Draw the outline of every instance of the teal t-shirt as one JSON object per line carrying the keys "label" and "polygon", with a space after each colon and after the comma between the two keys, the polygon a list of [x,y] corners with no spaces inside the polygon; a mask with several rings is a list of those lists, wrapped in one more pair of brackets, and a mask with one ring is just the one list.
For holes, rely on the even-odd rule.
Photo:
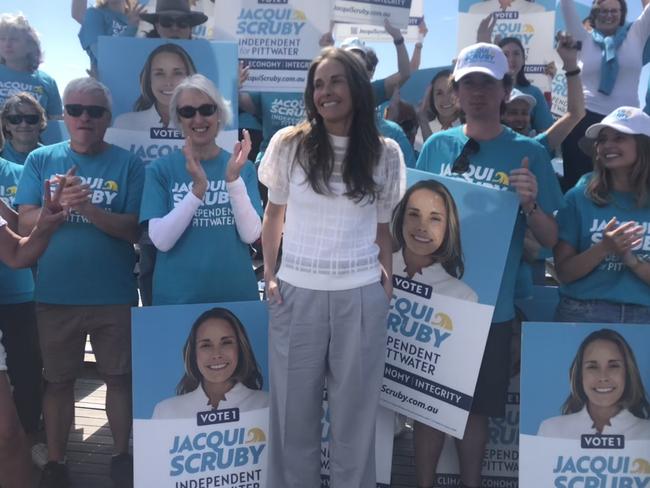
{"label": "teal t-shirt", "polygon": [[539,88],[531,84],[528,86],[523,86],[517,85],[516,88],[526,94],[533,96],[536,100],[536,104],[531,113],[531,126],[537,133],[541,133],[545,131],[554,123],[554,119],[544,95]]}
{"label": "teal t-shirt", "polygon": [[409,168],[415,168],[416,160],[414,150],[402,128],[397,123],[390,121],[378,116],[377,119],[377,127],[382,136],[395,140],[398,144],[403,154],[405,165]]}
{"label": "teal t-shirt", "polygon": [[[49,246],[38,262],[35,297],[37,302],[71,305],[137,304],[137,290],[134,276],[135,254],[133,244],[108,235],[89,222],[82,215],[72,212],[51,238]],[[58,174],[65,174],[74,164],[77,168],[76,173],[93,190],[91,202],[105,211],[116,213],[138,215],[144,179],[144,166],[140,159],[123,149],[110,144],[101,154],[91,156],[81,155],[71,150],[69,140],[34,150],[27,158],[15,201],[17,205],[41,205],[44,181]]]}
{"label": "teal t-shirt", "polygon": [[[12,162],[22,165],[24,164],[29,153],[25,153],[17,151],[12,145],[10,140],[6,140],[3,148],[0,153],[0,157]],[[38,147],[43,146],[39,142]]]}
{"label": "teal t-shirt", "polygon": [[389,99],[387,96],[385,88],[385,79],[375,80],[371,82],[371,85],[373,93],[375,104],[377,107],[388,101]]}
{"label": "teal t-shirt", "polygon": [[305,118],[305,114],[304,97],[303,93],[259,92],[250,92],[249,94],[256,109],[256,113],[261,114],[262,120],[262,127],[263,137],[256,160],[258,165],[271,139],[276,132],[281,129],[288,126],[296,125]]}
{"label": "teal t-shirt", "polygon": [[0,107],[2,107],[7,99],[13,95],[23,92],[27,92],[33,96],[45,110],[48,116],[57,116],[63,113],[61,98],[55,80],[45,73],[39,70],[32,72],[23,72],[14,70],[8,67],[4,64],[0,64]]}
{"label": "teal t-shirt", "polygon": [[[216,158],[201,162],[207,176],[209,184],[201,206],[197,209],[191,223],[172,248],[166,252],[158,251],[153,280],[153,305],[258,300],[259,296],[248,245],[239,238],[236,227],[225,179],[225,171],[231,154],[222,149]],[[185,158],[181,151],[176,151],[149,164],[146,169],[145,185],[140,216],[142,222],[166,216],[191,190],[192,179],[185,169]],[[248,161],[241,172],[250,200],[261,216],[262,211],[255,166]]]}
{"label": "teal t-shirt", "polygon": [[[571,188],[565,196],[566,207],[558,212],[557,219],[559,227],[559,239],[569,244],[580,254],[602,240],[603,230],[609,220],[616,215],[618,222],[637,221],[645,230],[641,244],[632,251],[640,259],[650,262],[650,205],[643,208],[637,207],[632,193],[611,192],[613,200],[611,204],[598,207],[585,193],[585,186]],[[603,300],[619,303],[629,303],[650,306],[650,286],[637,277],[623,262],[621,258],[615,255],[610,255],[588,274],[582,278],[570,283],[561,285],[560,294],[579,300]]]}
{"label": "teal t-shirt", "polygon": [[[0,262],[0,304],[11,304],[27,302],[33,300],[34,284],[32,274],[30,269],[20,269],[16,270],[12,269]],[[8,206],[13,206],[19,180],[23,170],[23,166],[9,161],[5,159],[0,158],[0,200],[4,201]]]}
{"label": "teal t-shirt", "polygon": [[100,8],[90,7],[86,11],[78,36],[82,47],[87,53],[90,58],[93,65],[97,63],[97,44],[99,36],[135,36],[138,27],[129,26],[127,18],[125,14],[113,11],[109,8]]}
{"label": "teal t-shirt", "polygon": [[[455,177],[468,182],[500,190],[509,190],[509,171],[521,167],[521,162],[524,157],[529,157],[529,168],[537,178],[538,193],[537,202],[546,214],[551,214],[562,205],[562,194],[547,153],[543,147],[530,138],[521,135],[504,126],[500,135],[490,141],[480,141],[480,150],[469,157],[471,163],[468,172],[461,175],[452,173],[451,169],[454,161],[461,152],[468,138],[464,133],[464,125],[433,134],[424,144],[416,165],[417,169],[449,177]],[[516,221],[492,322],[502,322],[514,318],[514,301],[516,277],[522,255],[526,218],[520,213]]]}

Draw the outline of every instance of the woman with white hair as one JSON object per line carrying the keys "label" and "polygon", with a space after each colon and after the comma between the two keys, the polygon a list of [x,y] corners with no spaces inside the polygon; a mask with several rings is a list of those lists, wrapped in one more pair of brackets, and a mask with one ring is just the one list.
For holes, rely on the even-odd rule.
{"label": "woman with white hair", "polygon": [[20,92],[27,92],[34,96],[45,110],[49,118],[59,118],[62,114],[62,103],[55,80],[37,68],[42,63],[42,55],[39,37],[34,29],[22,14],[3,14],[0,18],[0,106],[2,106],[7,98]]}
{"label": "woman with white hair", "polygon": [[249,134],[244,130],[244,140],[236,143],[232,155],[214,142],[220,130],[229,123],[231,116],[230,108],[212,82],[202,75],[194,74],[176,86],[170,102],[170,117],[186,136],[183,152],[176,151],[151,163],[147,168],[140,218],[141,222],[149,221],[149,235],[158,252],[153,281],[153,304],[203,303],[259,299],[248,245],[259,238],[261,231],[261,205],[255,168],[247,159],[251,144]]}

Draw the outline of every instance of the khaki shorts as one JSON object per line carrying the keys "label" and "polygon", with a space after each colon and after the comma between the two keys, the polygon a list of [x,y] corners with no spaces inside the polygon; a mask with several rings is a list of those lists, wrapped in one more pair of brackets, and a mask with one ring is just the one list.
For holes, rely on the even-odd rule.
{"label": "khaki shorts", "polygon": [[38,329],[44,369],[43,376],[48,382],[59,383],[73,381],[79,374],[83,366],[86,337],[88,334],[96,360],[98,372],[103,375],[121,375],[131,373],[131,305],[95,305],[85,306],[48,304],[38,303],[36,307]]}

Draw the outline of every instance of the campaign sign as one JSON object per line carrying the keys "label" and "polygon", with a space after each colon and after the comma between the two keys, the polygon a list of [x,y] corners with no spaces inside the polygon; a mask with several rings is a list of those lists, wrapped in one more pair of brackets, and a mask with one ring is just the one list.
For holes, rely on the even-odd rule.
{"label": "campaign sign", "polygon": [[[253,408],[268,405],[266,391],[255,391],[254,399],[213,411],[199,388],[179,396],[176,389],[185,373],[184,347],[193,325],[201,314],[216,307],[227,309],[238,318],[246,332],[263,378],[263,390],[268,390],[268,319],[266,302],[251,301],[220,304],[173,305],[138,308],[132,309],[132,348],[135,486],[190,488],[206,486],[265,488],[268,429],[268,408]],[[393,413],[380,408],[377,421],[375,450],[378,486],[388,486],[390,482],[393,441]],[[321,455],[321,486],[329,487],[329,408],[325,400],[323,406]]]}
{"label": "campaign sign", "polygon": [[249,69],[249,76],[242,88],[246,91],[298,92],[304,91],[307,74],[311,61],[320,51],[319,43],[321,36],[330,30],[330,2],[316,2],[309,0],[285,0],[281,1],[261,0],[231,0],[215,4],[215,14],[214,35],[215,39],[238,42],[240,59]]}
{"label": "campaign sign", "polygon": [[[518,488],[519,430],[519,374],[515,374],[510,381],[504,418],[488,418],[488,439],[482,464],[482,487]],[[451,437],[447,435],[444,445],[436,470],[436,486],[460,486],[460,471],[455,443]]]}
{"label": "campaign sign", "polygon": [[[98,66],[100,80],[108,86],[113,96],[113,125],[106,133],[106,141],[117,145],[136,154],[146,162],[157,159],[184,144],[182,133],[172,121],[165,125],[158,110],[168,111],[172,91],[181,82],[185,75],[201,73],[212,81],[231,108],[234,117],[231,123],[219,132],[216,142],[230,152],[237,140],[238,75],[237,66],[237,48],[234,43],[214,42],[199,40],[140,39],[117,37],[99,37]],[[129,53],[128,57],[123,56],[125,52]]]}
{"label": "campaign sign", "polygon": [[412,0],[332,0],[332,20],[337,22],[384,26],[384,19],[388,19],[393,26],[400,28],[407,28],[409,21],[409,16]]}
{"label": "campaign sign", "polygon": [[650,407],[648,403],[648,388],[650,384],[650,325],[538,323],[527,322],[523,324],[522,349],[520,449],[520,485],[562,488],[633,488],[650,487]]}
{"label": "campaign sign", "polygon": [[[336,22],[334,27],[333,34],[338,41],[342,41],[349,37],[357,37],[365,41],[374,42],[393,42],[392,37],[386,33],[383,23],[379,25],[340,23]],[[418,25],[424,18],[423,0],[411,0],[411,8],[409,13],[408,26],[401,28],[402,35],[406,42],[418,42],[420,39]]]}
{"label": "campaign sign", "polygon": [[[464,249],[466,276],[455,288],[461,290],[457,296],[442,295],[434,292],[424,276],[426,271],[409,278],[402,269],[393,269],[393,295],[387,322],[387,353],[380,404],[458,438],[462,438],[471,405],[503,270],[517,213],[517,201],[508,194],[460,181],[408,169],[408,183],[412,184],[423,179],[434,179],[446,185],[458,206],[461,239]],[[469,295],[476,296],[477,302],[468,299]],[[481,236],[471,236],[475,231]],[[486,217],[485,211],[493,215]]]}
{"label": "campaign sign", "polygon": [[[268,389],[267,362],[267,310],[264,302],[236,302],[238,303],[183,305],[137,308],[132,310],[132,346],[135,486],[180,487],[210,486],[237,487],[250,483],[250,487],[261,488],[265,486],[268,426],[268,408],[250,408],[250,402],[231,405],[228,411],[210,409],[200,385],[192,392],[177,396],[176,388],[186,371],[184,363],[184,346],[194,323],[203,312],[218,307],[226,309],[238,318],[246,332],[263,377],[264,388]],[[256,392],[254,407],[267,407],[266,392]]]}
{"label": "campaign sign", "polygon": [[521,41],[525,49],[526,61],[525,71],[528,79],[544,92],[551,92],[551,80],[545,73],[546,65],[555,59],[555,54],[553,45],[555,22],[555,0],[537,0],[533,2],[526,0],[459,0],[459,7],[458,50],[477,42],[477,33],[480,22],[490,14],[494,14],[497,19],[492,35],[493,42],[495,38],[516,37]]}

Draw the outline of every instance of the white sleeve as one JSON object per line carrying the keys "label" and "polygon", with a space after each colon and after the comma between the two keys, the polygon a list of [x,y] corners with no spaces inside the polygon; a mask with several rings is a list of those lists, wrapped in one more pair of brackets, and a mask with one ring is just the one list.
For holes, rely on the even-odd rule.
{"label": "white sleeve", "polygon": [[234,181],[226,184],[229,193],[231,206],[234,216],[236,227],[241,240],[245,243],[249,244],[254,242],[260,237],[262,228],[261,219],[251,202],[243,178],[239,177]]}
{"label": "white sleeve", "polygon": [[573,36],[575,40],[580,40],[584,42],[589,36],[588,32],[585,30],[574,3],[575,0],[560,0],[561,11],[564,18],[567,30]]}
{"label": "white sleeve", "polygon": [[650,36],[650,5],[647,5],[643,10],[637,19],[633,24],[631,28],[635,33],[643,44],[647,41]]}
{"label": "white sleeve", "polygon": [[193,218],[194,214],[201,204],[203,202],[190,191],[185,196],[178,205],[162,218],[153,218],[149,220],[149,236],[152,242],[157,249],[163,252],[169,251],[185,231]]}
{"label": "white sleeve", "polygon": [[4,220],[0,215],[0,227],[1,227],[7,224],[6,220]]}

